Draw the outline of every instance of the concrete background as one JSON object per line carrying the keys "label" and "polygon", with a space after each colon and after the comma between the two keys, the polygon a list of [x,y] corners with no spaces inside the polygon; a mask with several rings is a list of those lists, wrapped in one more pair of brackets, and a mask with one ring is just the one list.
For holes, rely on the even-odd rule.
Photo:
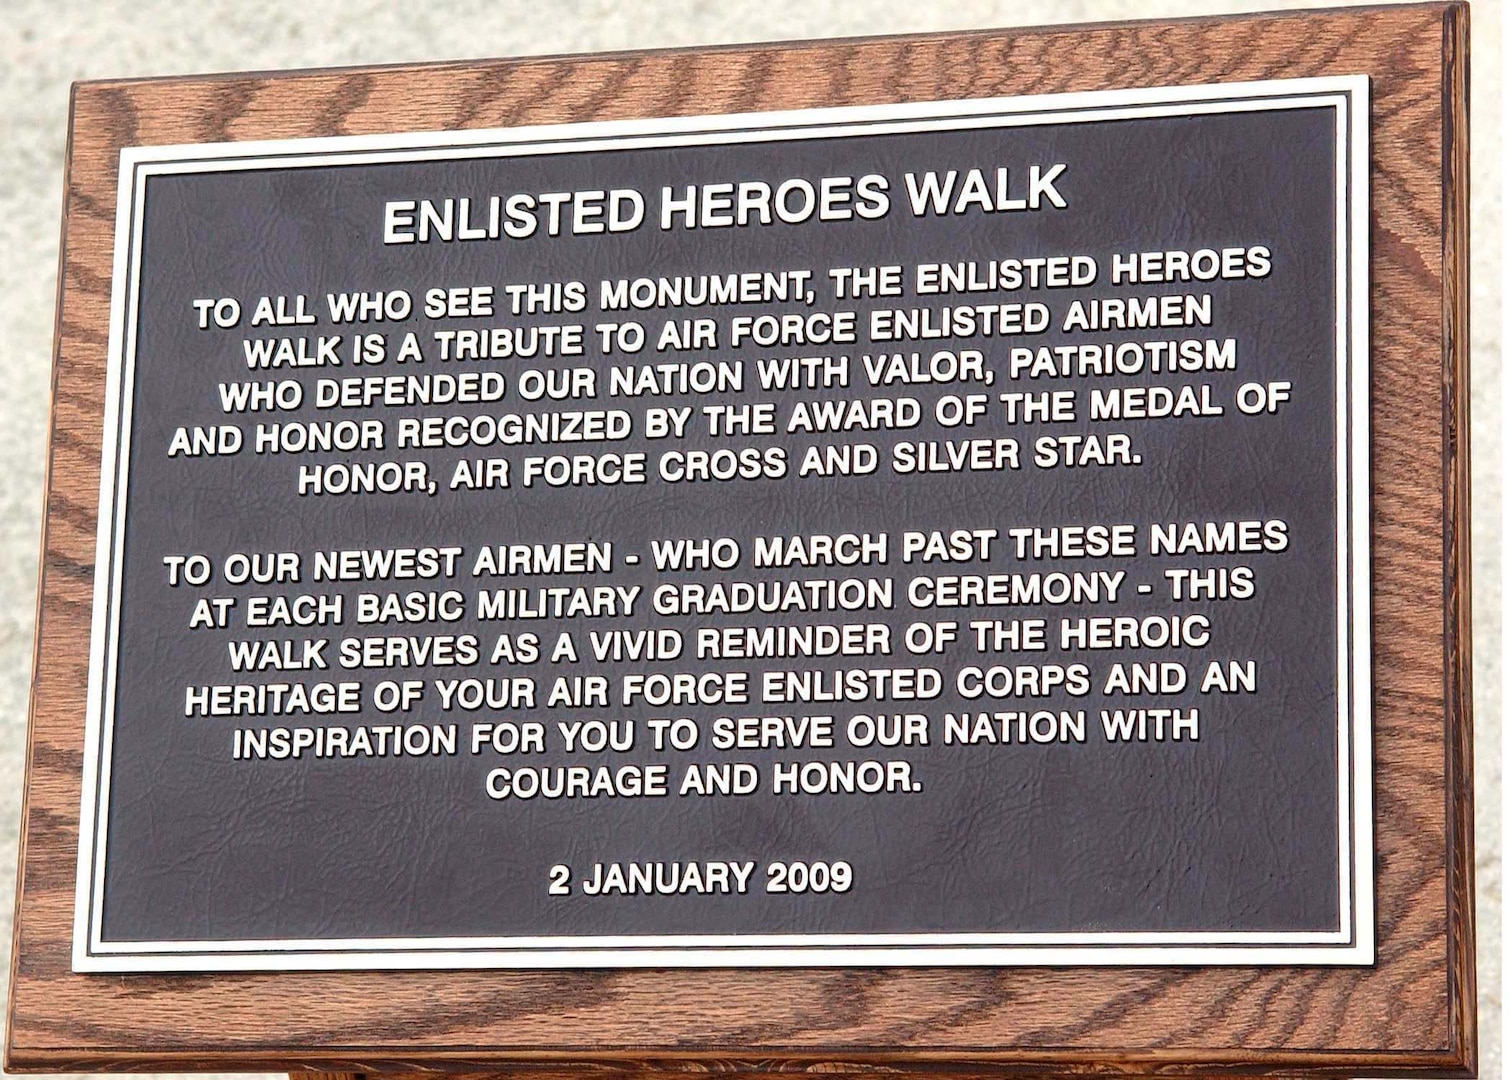
{"label": "concrete background", "polygon": [[[1320,5],[1292,0],[886,0],[859,3],[842,0],[442,0],[413,4],[360,0],[94,0],[0,0],[0,359],[0,698],[0,972],[7,972],[40,529],[59,227],[69,83],[81,79],[473,58],[1207,14]],[[1500,325],[1500,0],[1473,0],[1472,292],[1475,674],[1482,1077],[1500,1077],[1499,649],[1500,625],[1499,329]]]}

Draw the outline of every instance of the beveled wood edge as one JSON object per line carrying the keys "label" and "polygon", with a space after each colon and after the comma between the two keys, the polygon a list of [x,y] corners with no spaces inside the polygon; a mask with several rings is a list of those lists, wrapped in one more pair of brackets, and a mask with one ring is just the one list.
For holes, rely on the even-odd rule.
{"label": "beveled wood edge", "polygon": [[539,1050],[502,1052],[492,1049],[430,1048],[406,1057],[391,1046],[369,1047],[342,1047],[332,1056],[254,1051],[204,1057],[190,1052],[144,1053],[140,1060],[56,1051],[33,1055],[25,1067],[4,1066],[9,1073],[83,1072],[105,1068],[120,1072],[286,1072],[293,1078],[360,1078],[391,1080],[468,1074],[469,1078],[517,1076],[531,1080],[691,1080],[717,1073],[722,1080],[740,1077],[768,1080],[775,1074],[863,1075],[877,1080],[1016,1080],[1095,1077],[1135,1079],[1142,1077],[1331,1077],[1474,1077],[1455,1051],[1217,1051],[1199,1054],[1185,1050],[1014,1050],[970,1054],[953,1051],[869,1050],[840,1055],[799,1048],[767,1047],[745,1056],[696,1050],[639,1054],[632,1050],[598,1053]]}
{"label": "beveled wood edge", "polygon": [[[351,1080],[464,1072],[497,1076],[524,1074],[535,1080],[666,1077],[709,1072],[756,1076],[780,1072],[871,1073],[949,1077],[1286,1075],[1475,1077],[1477,1044],[1474,926],[1474,841],[1469,416],[1469,0],[1420,0],[1412,3],[1267,11],[1162,19],[1160,23],[1207,23],[1420,9],[1443,10],[1443,300],[1441,377],[1443,382],[1445,677],[1448,993],[1451,1046],[1443,1051],[1273,1050],[1110,1050],[1106,1049],[920,1050],[887,1047],[833,1054],[806,1047],[767,1047],[748,1057],[686,1052],[515,1050],[470,1046],[429,1046],[404,1056],[391,1045],[333,1047],[315,1056],[257,1049],[202,1056],[196,1051],[88,1052],[27,1048],[25,1064],[17,1064],[7,1028],[3,1064],[5,1072],[148,1071],[288,1071],[292,1080]],[[805,49],[883,40],[921,43],[949,39],[1047,35],[1127,25],[1123,19],[1084,23],[801,40],[452,61],[75,81],[71,86],[62,204],[44,493],[51,493],[57,418],[55,395],[60,359],[75,115],[79,92],[175,81],[214,82],[366,72],[440,72],[551,61]],[[36,607],[40,632],[50,517],[45,494]],[[26,754],[18,863],[25,866],[32,755]],[[19,918],[14,923],[7,1021],[14,1003]],[[33,636],[31,682],[39,673],[41,634]],[[36,703],[30,696],[26,746],[31,745]],[[18,915],[23,897],[18,887],[13,904]]]}
{"label": "beveled wood edge", "polygon": [[51,515],[50,510],[57,427],[57,392],[64,332],[63,320],[74,147],[74,133],[79,83],[71,85],[67,117],[67,137],[62,165],[61,206],[54,307],[53,332],[48,390],[48,439],[44,462],[42,509],[37,566],[31,658],[28,670],[28,699],[26,737],[23,746],[23,768],[17,860],[12,909],[11,947],[6,994],[5,1033],[1,1069],[12,1072],[10,1017],[14,1014],[21,932],[24,872],[27,856],[37,702],[36,686],[42,661],[42,629]]}
{"label": "beveled wood edge", "polygon": [[1449,939],[1449,1003],[1452,1046],[1466,1075],[1475,1075],[1478,1059],[1475,941],[1472,606],[1469,297],[1469,156],[1470,14],[1468,3],[1458,0],[1444,13],[1443,247],[1444,408],[1446,727],[1447,932]]}
{"label": "beveled wood edge", "polygon": [[821,47],[858,45],[885,41],[903,44],[924,44],[949,40],[1001,37],[1005,32],[1022,37],[1118,29],[1138,22],[1157,22],[1177,26],[1198,23],[1213,25],[1259,19],[1287,20],[1334,15],[1362,15],[1409,10],[1437,10],[1451,4],[1468,10],[1470,0],[1410,0],[1406,2],[1274,9],[1140,19],[1111,19],[889,34],[861,34],[822,38],[789,38],[638,49],[617,49],[578,53],[530,53],[504,57],[326,66],[290,69],[260,69],[175,75],[104,78],[75,80],[72,87],[104,90],[123,89],[152,84],[190,81],[207,84],[296,77],[319,77],[365,73],[396,74],[406,72],[440,73],[474,69],[480,66],[507,66],[519,63],[571,62],[586,59],[608,62],[649,57],[666,58],[760,51],[800,51]]}

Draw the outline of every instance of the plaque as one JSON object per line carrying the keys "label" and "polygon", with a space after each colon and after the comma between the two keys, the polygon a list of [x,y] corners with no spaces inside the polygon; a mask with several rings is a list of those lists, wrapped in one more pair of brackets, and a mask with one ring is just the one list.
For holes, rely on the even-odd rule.
{"label": "plaque", "polygon": [[[684,1067],[1072,1068],[1459,1069],[1471,1061],[1463,551],[1463,7],[1348,13],[1016,33],[257,78],[79,87],[67,228],[48,542],[9,1054],[22,1067],[505,1068],[526,1060],[599,1070],[685,1054]],[[1100,59],[1067,82],[1032,76],[1039,54]],[[876,79],[887,69],[974,72],[963,86]],[[351,1041],[363,999],[394,1001],[396,1019]],[[830,93],[811,74],[836,66],[868,77]],[[319,1002],[299,1034],[278,1028],[294,1000]],[[1335,46],[1314,59],[1283,47],[1299,36]],[[853,1015],[826,1021],[837,994],[859,996]],[[1173,41],[1204,64],[1161,67]]]}
{"label": "plaque", "polygon": [[1367,80],[1337,78],[434,135],[137,149],[124,154],[97,587],[76,959],[79,970],[393,965],[1366,962],[1372,958],[1368,584]]}

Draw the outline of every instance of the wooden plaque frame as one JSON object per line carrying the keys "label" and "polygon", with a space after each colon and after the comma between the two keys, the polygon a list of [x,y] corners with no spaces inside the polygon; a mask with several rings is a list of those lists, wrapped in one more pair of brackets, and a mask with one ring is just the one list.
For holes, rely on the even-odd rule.
{"label": "wooden plaque frame", "polygon": [[[348,1072],[527,1072],[547,1076],[779,1070],[945,1074],[1472,1074],[1475,1058],[1471,779],[1467,321],[1468,7],[1460,2],[1224,18],[459,64],[85,83],[73,89],[56,336],[51,448],[5,1067],[25,1071],[303,1069]],[[124,146],[488,127],[1348,74],[1371,76],[1372,557],[1377,963],[1368,968],[1017,968],[391,972],[111,976],[73,974],[70,956],[118,155]]]}

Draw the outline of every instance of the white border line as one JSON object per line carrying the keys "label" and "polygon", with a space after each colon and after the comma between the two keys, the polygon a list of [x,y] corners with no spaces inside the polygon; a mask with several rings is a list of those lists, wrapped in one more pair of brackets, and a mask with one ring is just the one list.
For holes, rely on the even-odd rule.
{"label": "white border line", "polygon": [[[128,148],[121,151],[96,565],[90,662],[73,956],[75,971],[147,971],[722,966],[1369,964],[1374,958],[1369,599],[1368,77],[1348,76],[1260,82],[490,130]],[[1333,931],[1010,934],[799,934],[227,941],[106,942],[101,927],[113,715],[123,535],[114,525],[125,516],[145,182],[156,175],[604,151],[629,148],[825,139],[923,131],[1046,125],[1301,108],[1333,108],[1337,122],[1336,423],[1339,685],[1340,926]]]}

